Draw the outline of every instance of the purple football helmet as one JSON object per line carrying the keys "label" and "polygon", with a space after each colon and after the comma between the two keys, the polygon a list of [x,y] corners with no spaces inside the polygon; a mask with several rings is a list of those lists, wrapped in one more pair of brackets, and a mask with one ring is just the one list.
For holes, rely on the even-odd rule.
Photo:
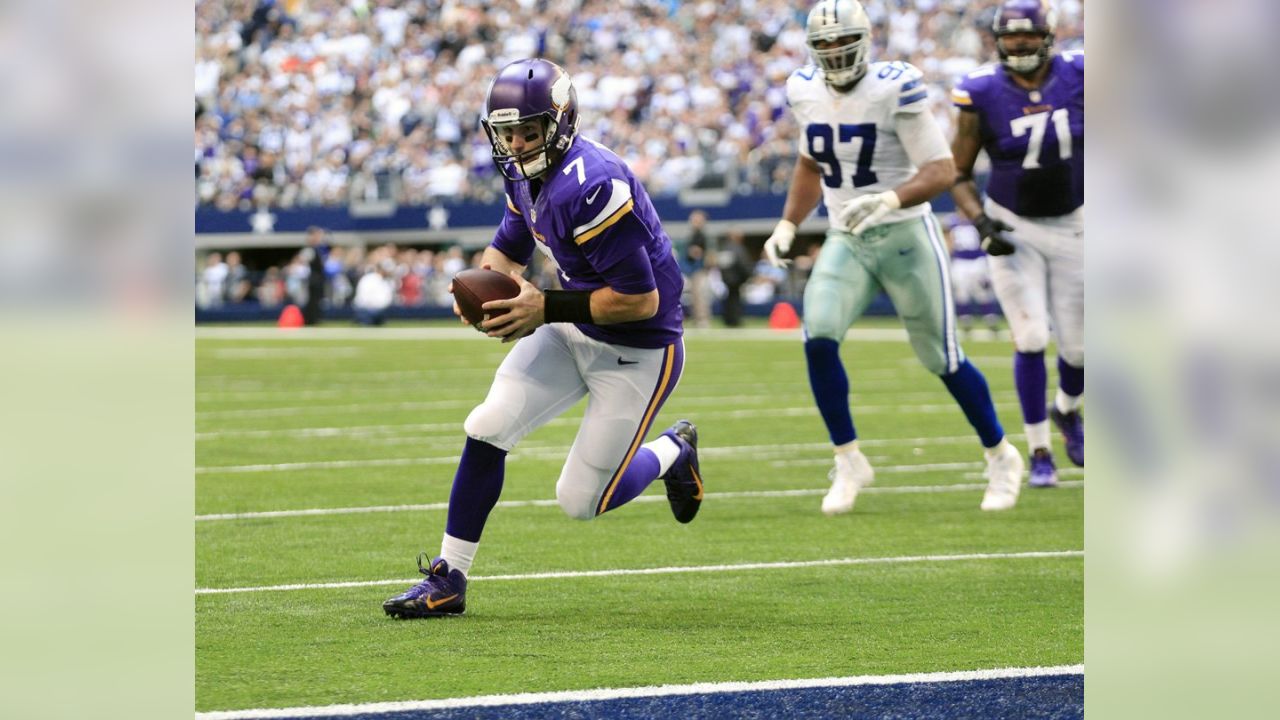
{"label": "purple football helmet", "polygon": [[[485,111],[481,121],[491,143],[494,162],[505,177],[511,180],[534,179],[544,174],[559,161],[572,145],[578,130],[578,109],[575,89],[569,76],[561,67],[547,60],[535,58],[517,61],[507,65],[494,77],[487,92]],[[502,130],[516,127],[530,121],[541,121],[543,142],[536,147],[515,154],[503,137]]]}
{"label": "purple football helmet", "polygon": [[[1049,0],[1006,0],[1001,6],[995,17],[993,24],[997,48],[1001,62],[1008,70],[1022,74],[1032,73],[1050,58],[1057,21],[1057,12]],[[1042,35],[1043,41],[1039,49],[1028,55],[1013,55],[1006,51],[1002,37],[1014,33],[1036,33]]]}

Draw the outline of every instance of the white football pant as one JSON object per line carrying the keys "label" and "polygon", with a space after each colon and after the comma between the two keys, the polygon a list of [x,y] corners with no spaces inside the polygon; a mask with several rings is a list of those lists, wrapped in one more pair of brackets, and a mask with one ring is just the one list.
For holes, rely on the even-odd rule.
{"label": "white football pant", "polygon": [[541,325],[532,335],[517,341],[498,369],[485,401],[471,412],[463,425],[468,436],[509,451],[525,436],[563,413],[585,395],[589,397],[583,421],[556,484],[558,502],[569,516],[583,520],[594,517],[640,447],[663,404],[680,381],[684,358],[683,340],[660,349],[642,349],[604,343],[588,337],[570,323]]}
{"label": "white football pant", "polygon": [[1084,362],[1084,216],[1082,208],[1067,216],[1043,218],[1028,218],[1019,216],[988,199],[985,203],[985,210],[989,217],[1000,220],[1014,228],[1005,235],[1018,248],[1014,254],[989,257],[992,283],[1001,307],[1010,327],[1016,349],[1021,352],[1039,352],[1047,347],[1051,329],[1057,342],[1059,356],[1072,366],[1082,367]]}

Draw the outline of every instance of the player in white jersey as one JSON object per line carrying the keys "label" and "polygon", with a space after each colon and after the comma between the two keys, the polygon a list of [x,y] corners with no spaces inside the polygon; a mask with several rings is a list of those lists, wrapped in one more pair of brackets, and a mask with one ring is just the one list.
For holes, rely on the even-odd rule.
{"label": "player in white jersey", "polygon": [[946,248],[928,200],[952,185],[955,170],[949,145],[928,109],[928,93],[919,70],[904,62],[867,62],[871,28],[865,12],[856,0],[820,0],[808,14],[807,40],[816,64],[797,70],[787,81],[787,98],[801,129],[799,152],[782,217],[765,246],[766,257],[777,266],[784,266],[798,225],[823,199],[832,222],[804,295],[805,349],[811,388],[836,452],[831,489],[821,504],[825,514],[851,511],[859,488],[871,482],[874,470],[859,449],[848,402],[849,382],[838,348],[849,328],[883,289],[890,297],[909,334],[911,345],[922,365],[941,377],[986,447],[988,485],[981,507],[986,510],[1006,510],[1016,503],[1024,465],[1019,452],[1005,439],[983,374],[966,359],[957,339]]}

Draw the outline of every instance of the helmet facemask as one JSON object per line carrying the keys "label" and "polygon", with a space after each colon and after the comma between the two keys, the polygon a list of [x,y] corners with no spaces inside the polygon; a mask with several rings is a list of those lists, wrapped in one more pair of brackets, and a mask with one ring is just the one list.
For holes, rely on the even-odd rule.
{"label": "helmet facemask", "polygon": [[819,0],[809,12],[806,22],[807,44],[815,63],[823,71],[823,78],[828,86],[844,93],[866,74],[870,45],[871,23],[860,3],[855,0]]}
{"label": "helmet facemask", "polygon": [[1042,39],[1039,48],[1030,54],[1011,54],[1005,47],[1005,41],[1008,35],[1022,33],[1027,31],[1017,31],[1013,32],[998,33],[996,37],[996,44],[1000,59],[1003,65],[1011,71],[1019,74],[1026,75],[1033,73],[1049,60],[1054,38],[1053,33],[1037,33]]}
{"label": "helmet facemask", "polygon": [[819,47],[818,43],[830,38],[816,38],[810,35],[808,44],[814,60],[822,70],[827,84],[836,87],[847,87],[859,81],[867,70],[867,60],[869,41],[869,35],[865,33],[855,33],[833,38],[838,44],[830,47]]}
{"label": "helmet facemask", "polygon": [[[1022,75],[1029,75],[1037,71],[1048,62],[1051,56],[1057,20],[1056,10],[1050,0],[1005,0],[996,15],[992,26],[1001,63],[1007,70]],[[1042,38],[1038,48],[1029,52],[1018,47],[1020,54],[1014,54],[1006,50],[1005,44],[1011,35],[1033,35]]]}
{"label": "helmet facemask", "polygon": [[[506,121],[495,121],[493,117],[499,115],[499,110],[481,122],[491,143],[494,161],[506,178],[512,180],[535,179],[545,174],[563,153],[550,146],[547,139],[556,135],[557,122],[546,114]],[[520,153],[513,152],[512,143],[518,133],[524,143],[524,148]]]}

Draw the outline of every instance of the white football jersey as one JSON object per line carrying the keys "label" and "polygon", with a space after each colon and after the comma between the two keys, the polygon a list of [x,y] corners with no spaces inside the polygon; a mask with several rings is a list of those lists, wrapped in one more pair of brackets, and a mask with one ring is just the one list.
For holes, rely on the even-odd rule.
{"label": "white football jersey", "polygon": [[[874,62],[851,92],[843,94],[830,89],[816,66],[810,65],[795,71],[786,82],[787,99],[800,129],[799,153],[815,160],[821,168],[824,200],[832,227],[843,203],[858,196],[892,190],[914,176],[917,171],[898,133],[898,120],[906,115],[929,111],[927,90],[920,70],[905,62]],[[922,216],[931,211],[930,203],[926,202],[889,213],[880,223],[890,223]],[[929,151],[922,148],[914,153],[918,158]]]}

